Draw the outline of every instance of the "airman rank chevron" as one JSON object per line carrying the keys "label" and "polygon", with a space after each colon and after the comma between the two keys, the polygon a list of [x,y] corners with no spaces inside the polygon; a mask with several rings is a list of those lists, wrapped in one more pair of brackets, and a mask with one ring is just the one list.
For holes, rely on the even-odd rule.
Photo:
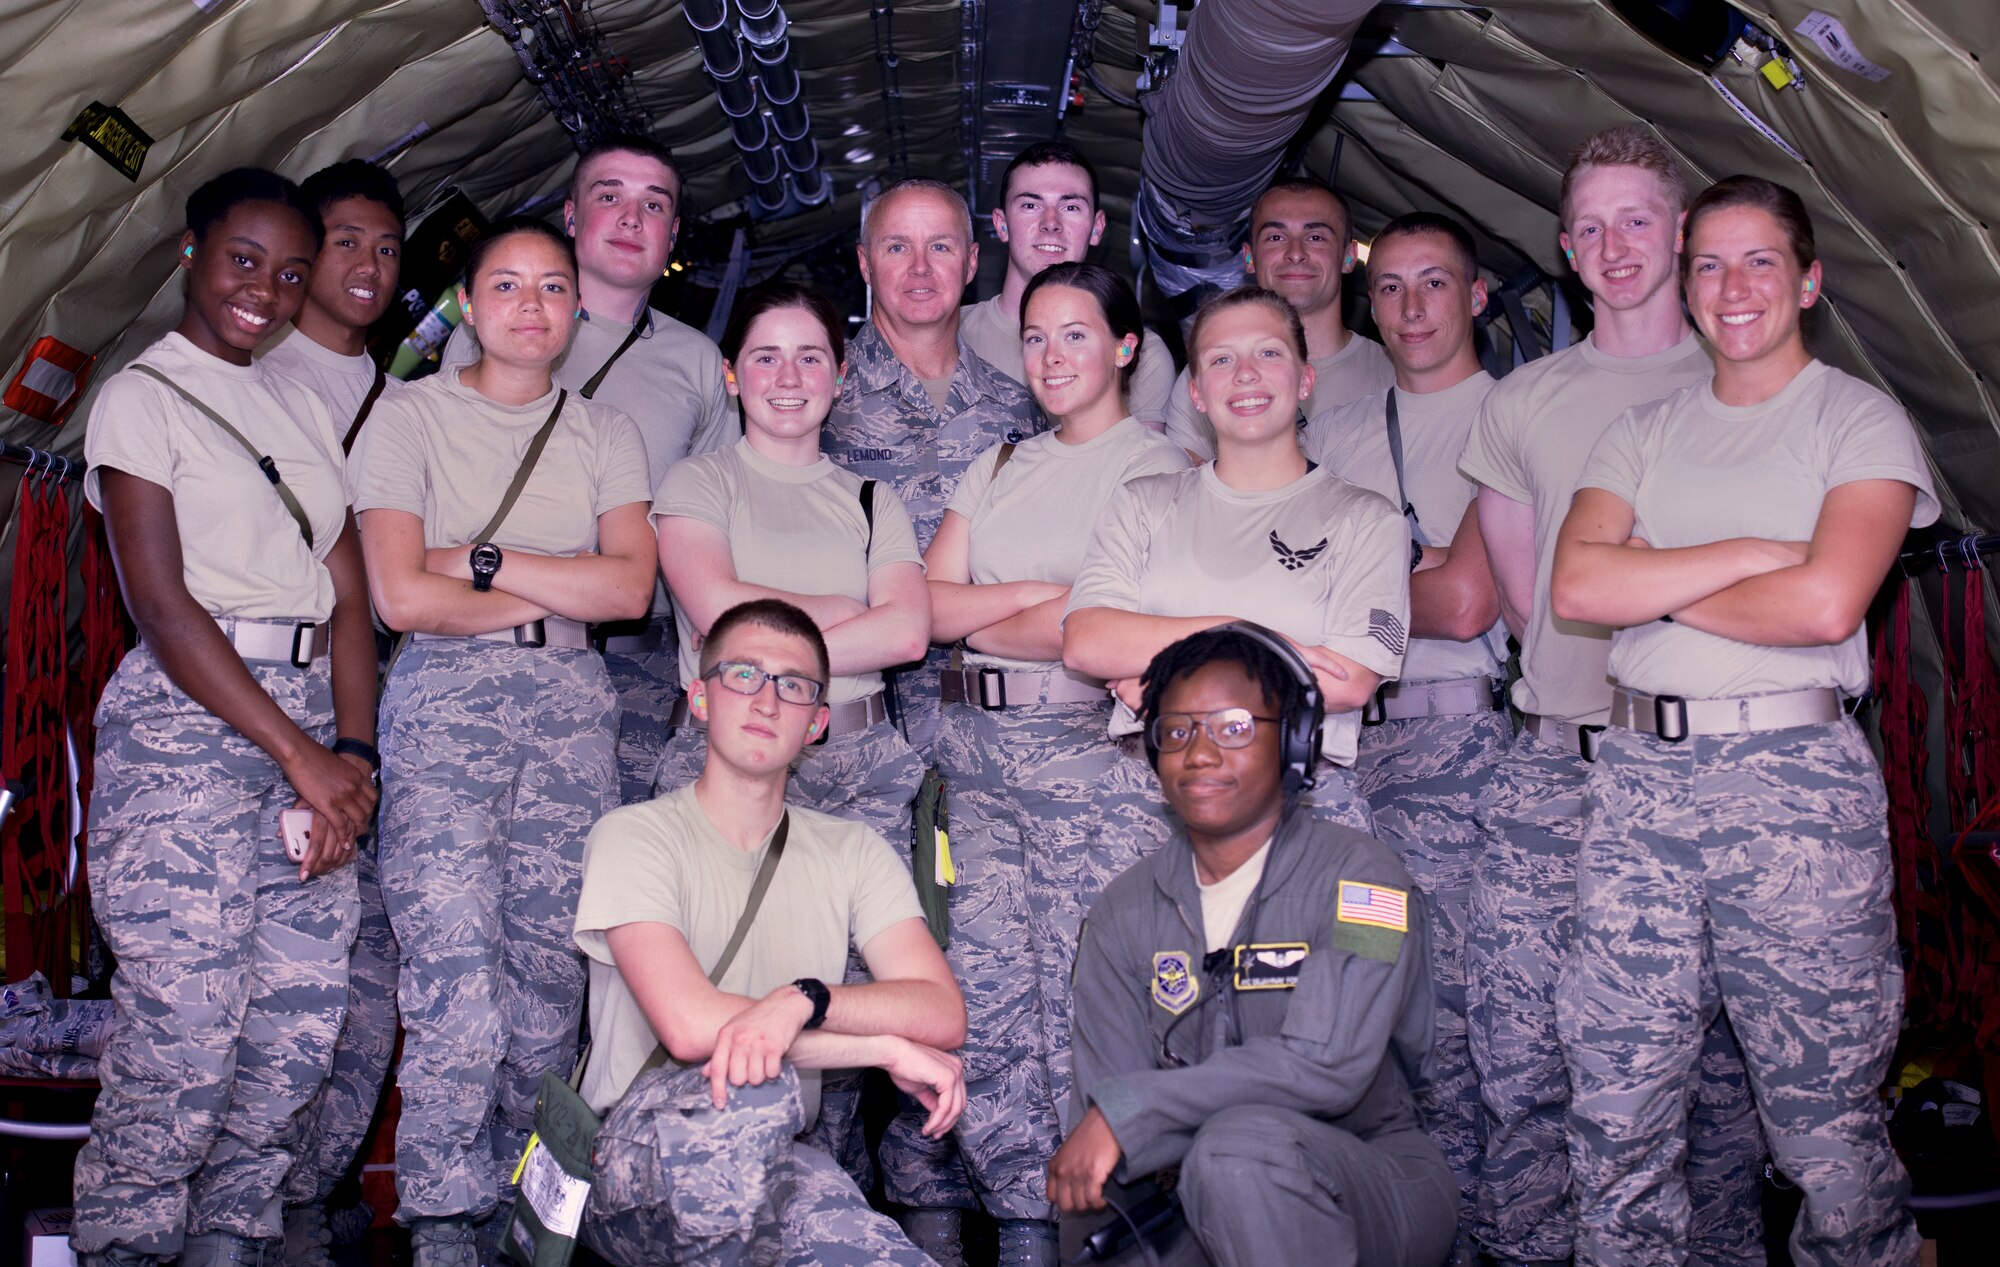
{"label": "airman rank chevron", "polygon": [[1407,895],[1404,891],[1362,882],[1342,880],[1339,886],[1337,921],[1368,925],[1407,933]]}

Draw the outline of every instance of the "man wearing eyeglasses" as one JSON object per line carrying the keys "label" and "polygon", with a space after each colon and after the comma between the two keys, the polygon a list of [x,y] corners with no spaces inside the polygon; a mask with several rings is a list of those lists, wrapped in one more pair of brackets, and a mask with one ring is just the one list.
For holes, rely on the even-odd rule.
{"label": "man wearing eyeglasses", "polygon": [[[707,723],[705,764],[694,783],[600,819],[587,842],[575,940],[590,960],[591,1046],[580,1094],[604,1119],[580,1236],[599,1254],[622,1267],[661,1261],[778,1261],[803,1254],[832,1267],[884,1263],[930,1267],[893,1221],[870,1210],[851,1179],[828,1154],[796,1138],[818,1115],[820,1070],[877,1066],[926,1109],[925,1136],[944,1138],[965,1104],[957,1047],[964,1041],[965,1010],[958,986],[925,924],[906,866],[882,836],[865,825],[784,803],[790,765],[827,723],[828,650],[810,616],[787,603],[759,599],[730,609],[713,622],[688,699],[694,717]],[[874,977],[868,984],[840,985],[851,938]]]}
{"label": "man wearing eyeglasses", "polygon": [[1140,715],[1165,799],[1185,825],[1164,847],[1114,880],[1090,912],[1074,968],[1075,1128],[1050,1163],[1050,1199],[1070,1216],[1119,1204],[1121,1223],[1141,1196],[1127,1187],[1175,1167],[1180,1216],[1113,1261],[1194,1264],[1326,1263],[1331,1267],[1434,1267],[1452,1245],[1457,1188],[1417,1116],[1411,1089],[1422,1080],[1433,1027],[1428,928],[1406,872],[1385,845],[1362,833],[1296,812],[1284,769],[1300,759],[1282,736],[1309,732],[1320,721],[1304,670],[1240,627],[1218,626],[1168,647],[1148,667]]}

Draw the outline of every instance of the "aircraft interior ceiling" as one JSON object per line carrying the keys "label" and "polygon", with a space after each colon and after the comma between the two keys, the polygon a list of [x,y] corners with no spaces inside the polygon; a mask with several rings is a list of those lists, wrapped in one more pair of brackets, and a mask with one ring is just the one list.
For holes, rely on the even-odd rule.
{"label": "aircraft interior ceiling", "polygon": [[[1138,0],[779,0],[828,197],[763,211],[689,20],[721,6],[638,0],[0,0],[0,94],[10,126],[0,140],[0,341],[11,380],[33,341],[48,335],[96,356],[99,381],[170,323],[181,293],[173,258],[186,194],[210,176],[243,163],[270,165],[296,178],[340,157],[375,157],[395,172],[414,211],[454,186],[490,215],[555,209],[576,149],[549,102],[561,95],[529,81],[505,25],[529,13],[593,30],[615,106],[672,145],[688,177],[687,214],[727,224],[749,212],[748,239],[765,265],[851,230],[866,181],[919,173],[962,184],[971,171],[982,212],[1005,159],[995,140],[1055,135],[1055,92],[1023,112],[981,51],[1058,36],[1054,55],[1074,54],[1081,96],[1063,112],[1059,132],[1098,164],[1111,217],[1107,262],[1130,268],[1129,227],[1147,133],[1138,86],[1159,4]],[[1563,274],[1554,211],[1564,155],[1589,132],[1634,118],[1654,125],[1684,161],[1692,187],[1737,171],[1763,174],[1799,189],[1815,215],[1828,297],[1811,326],[1819,354],[1895,393],[1918,421],[1954,521],[1992,529],[2000,514],[2000,89],[1986,55],[2000,56],[2000,6],[1989,0],[1735,0],[1734,8],[1776,43],[1773,67],[1725,56],[1709,71],[1656,43],[1619,10],[1653,6],[1650,0],[1414,0],[1380,6],[1363,22],[1346,65],[1305,117],[1291,151],[1352,199],[1361,236],[1408,208],[1443,209],[1470,224],[1494,279]],[[94,106],[114,108],[151,141],[134,177],[65,132]],[[15,413],[0,421],[5,438],[77,456],[86,408],[60,429]],[[1283,50],[1291,34],[1277,21],[1256,36]],[[1244,2],[1242,9],[1278,14],[1293,4]],[[755,12],[771,0],[731,0],[730,10]],[[728,233],[687,238],[728,246]]]}

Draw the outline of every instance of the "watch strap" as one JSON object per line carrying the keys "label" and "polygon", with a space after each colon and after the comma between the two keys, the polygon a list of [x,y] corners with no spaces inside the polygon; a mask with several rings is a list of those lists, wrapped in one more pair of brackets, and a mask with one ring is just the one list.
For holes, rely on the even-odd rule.
{"label": "watch strap", "polygon": [[338,737],[330,748],[337,755],[355,756],[367,761],[373,769],[380,770],[382,762],[380,754],[375,745],[359,739],[348,737]]}
{"label": "watch strap", "polygon": [[812,1013],[801,1029],[808,1031],[819,1029],[824,1023],[830,1003],[830,989],[817,978],[801,978],[792,983],[812,1003]]}

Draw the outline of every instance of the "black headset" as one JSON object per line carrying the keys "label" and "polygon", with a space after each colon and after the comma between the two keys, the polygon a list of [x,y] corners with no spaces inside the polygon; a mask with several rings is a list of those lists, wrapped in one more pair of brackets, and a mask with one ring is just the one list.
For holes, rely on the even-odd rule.
{"label": "black headset", "polygon": [[[1241,635],[1270,651],[1285,665],[1303,692],[1303,707],[1280,709],[1280,753],[1283,794],[1288,802],[1315,784],[1315,774],[1321,754],[1324,706],[1316,675],[1295,648],[1283,637],[1261,625],[1248,621],[1237,621],[1214,628],[1211,633],[1227,632]],[[1143,733],[1148,759],[1157,771],[1159,754],[1152,738],[1150,719]]]}

